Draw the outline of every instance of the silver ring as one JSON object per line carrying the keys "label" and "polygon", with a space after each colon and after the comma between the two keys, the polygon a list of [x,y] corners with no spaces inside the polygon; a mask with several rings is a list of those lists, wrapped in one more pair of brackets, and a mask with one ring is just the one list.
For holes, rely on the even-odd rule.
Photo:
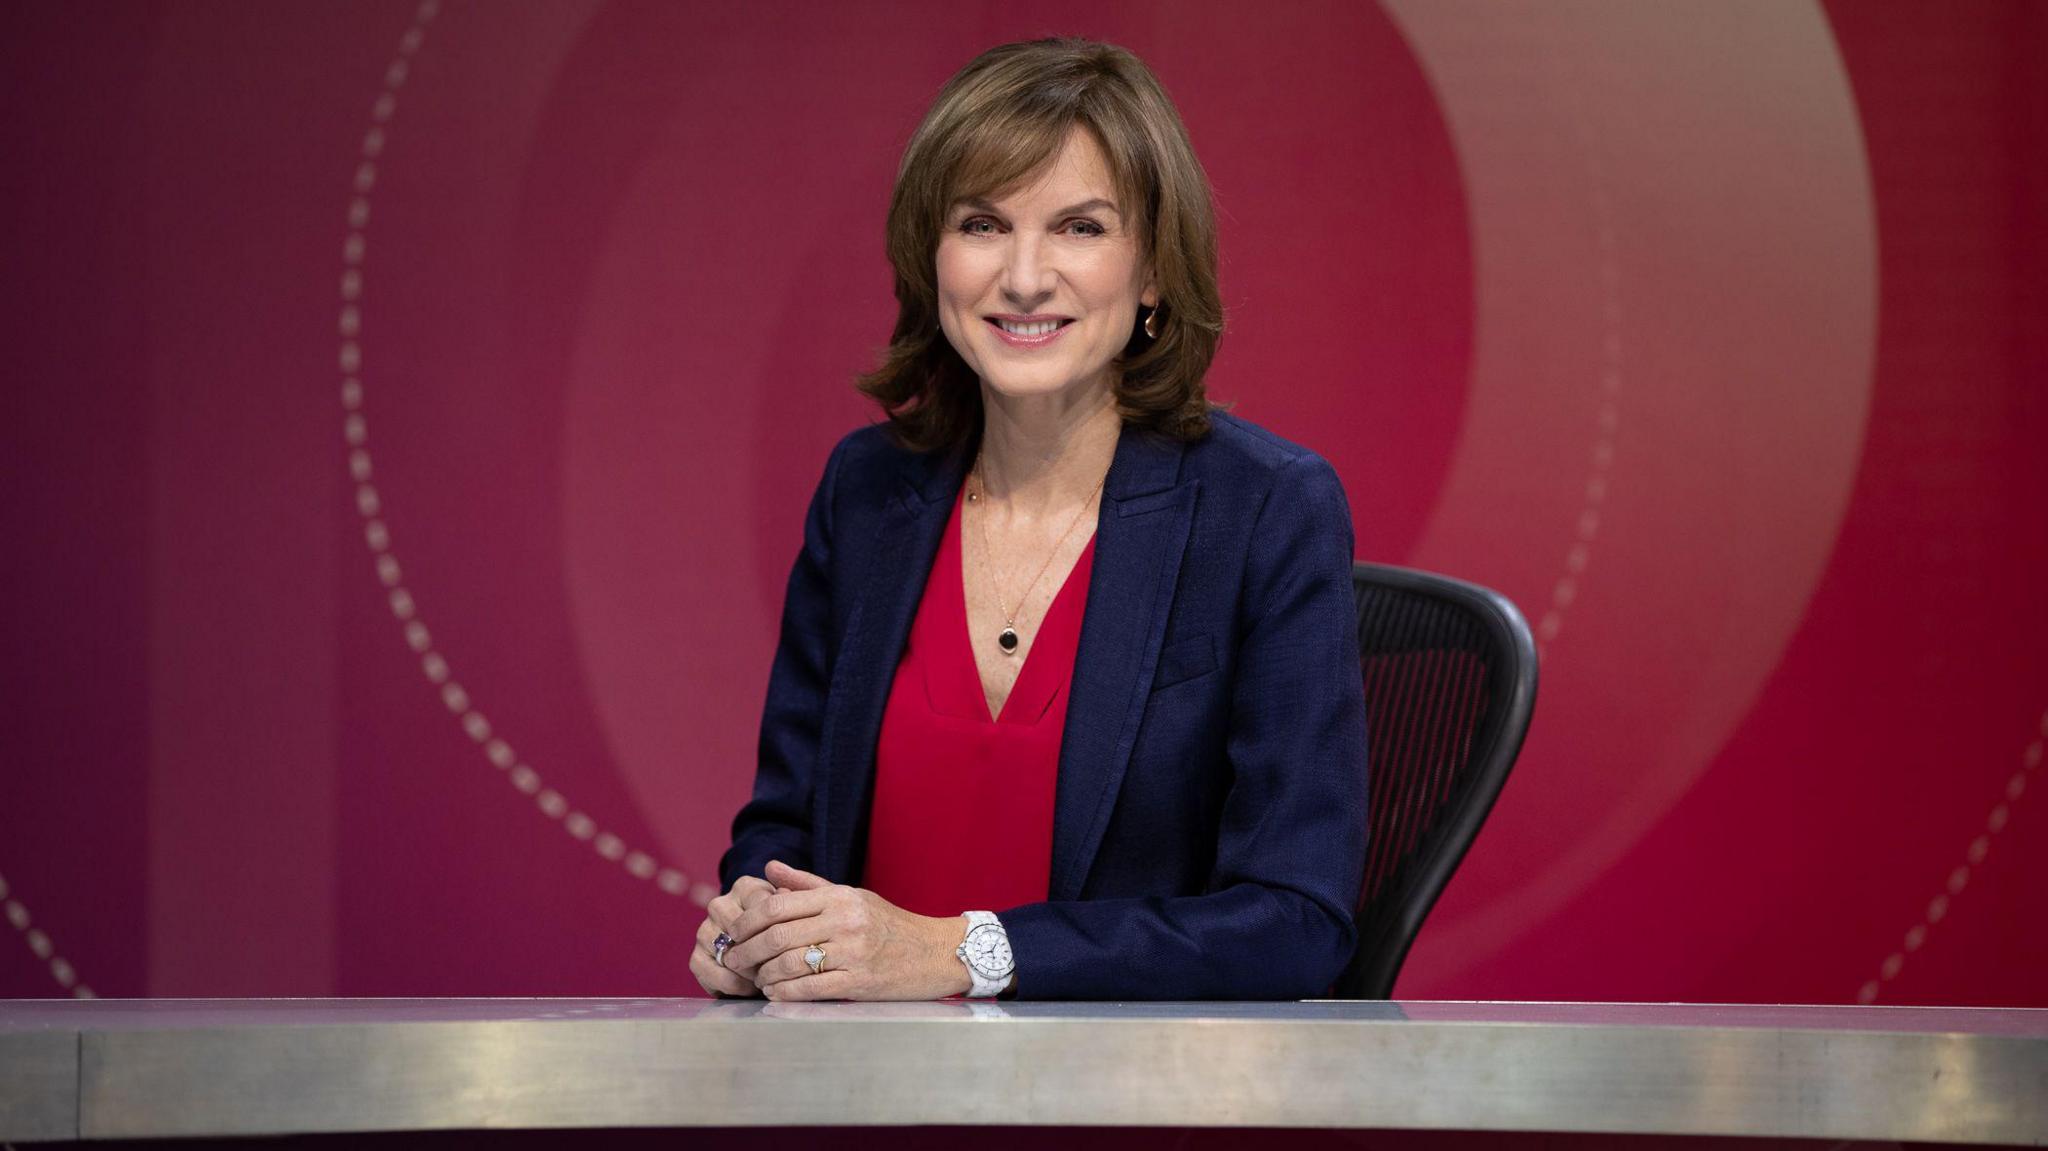
{"label": "silver ring", "polygon": [[814,975],[823,973],[826,959],[826,954],[821,947],[813,945],[805,952],[803,958]]}
{"label": "silver ring", "polygon": [[712,946],[712,951],[714,963],[721,968],[725,967],[725,954],[734,941],[728,933],[720,932],[715,939]]}

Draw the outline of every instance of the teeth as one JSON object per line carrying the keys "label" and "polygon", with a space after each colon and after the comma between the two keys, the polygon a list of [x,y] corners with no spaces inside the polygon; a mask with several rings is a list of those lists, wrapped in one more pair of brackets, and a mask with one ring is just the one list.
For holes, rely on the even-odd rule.
{"label": "teeth", "polygon": [[999,324],[1005,331],[1015,335],[1026,336],[1038,336],[1048,334],[1056,329],[1061,325],[1056,321],[1049,321],[1025,324],[1020,324],[999,320]]}

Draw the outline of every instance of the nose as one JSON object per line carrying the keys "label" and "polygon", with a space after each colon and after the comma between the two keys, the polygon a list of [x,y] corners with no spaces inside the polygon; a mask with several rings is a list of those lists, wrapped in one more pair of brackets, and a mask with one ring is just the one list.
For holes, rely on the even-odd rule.
{"label": "nose", "polygon": [[1042,238],[1030,230],[1021,228],[1011,232],[1002,279],[1004,294],[1019,311],[1027,313],[1052,296],[1056,272],[1044,249]]}

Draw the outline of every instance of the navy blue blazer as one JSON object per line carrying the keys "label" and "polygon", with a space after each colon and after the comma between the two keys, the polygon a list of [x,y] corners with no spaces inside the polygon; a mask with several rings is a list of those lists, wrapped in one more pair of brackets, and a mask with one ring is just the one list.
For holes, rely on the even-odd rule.
{"label": "navy blue blazer", "polygon": [[[1048,900],[997,911],[1011,938],[1022,997],[1054,999],[1304,998],[1323,994],[1350,958],[1364,857],[1367,795],[1365,720],[1351,576],[1354,532],[1337,474],[1320,456],[1220,411],[1208,436],[1189,445],[1126,426],[1102,490],[1092,571],[1058,767]],[[725,887],[776,858],[843,883],[860,883],[878,738],[888,694],[968,460],[899,449],[878,425],[848,434],[834,449],[808,511],[802,548],[790,577],[761,731],[757,777],[720,867]]]}

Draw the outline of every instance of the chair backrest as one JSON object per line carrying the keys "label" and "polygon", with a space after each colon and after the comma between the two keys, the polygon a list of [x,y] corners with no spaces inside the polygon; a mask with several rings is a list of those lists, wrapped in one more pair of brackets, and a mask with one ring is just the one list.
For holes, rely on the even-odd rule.
{"label": "chair backrest", "polygon": [[1510,600],[1489,589],[1429,572],[1357,562],[1353,576],[1368,726],[1369,818],[1368,859],[1357,911],[1359,946],[1334,991],[1341,998],[1386,999],[1421,924],[1475,838],[1520,749],[1534,710],[1538,659],[1528,623]]}

